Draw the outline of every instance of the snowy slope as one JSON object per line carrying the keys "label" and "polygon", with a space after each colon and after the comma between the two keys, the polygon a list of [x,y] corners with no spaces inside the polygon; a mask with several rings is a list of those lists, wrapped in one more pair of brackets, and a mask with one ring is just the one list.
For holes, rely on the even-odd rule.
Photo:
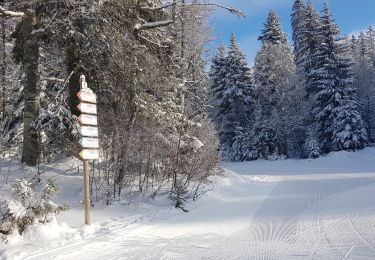
{"label": "snowy slope", "polygon": [[[90,228],[82,227],[83,215],[80,203],[82,177],[68,170],[77,162],[68,160],[49,167],[44,174],[55,179],[62,189],[57,200],[70,203],[73,208],[48,226],[30,228],[24,238],[13,239],[13,244],[1,246],[1,257],[7,259],[203,259],[375,259],[375,148],[370,148],[356,153],[339,152],[316,160],[259,161],[246,163],[232,163],[224,165],[226,172],[224,177],[215,177],[205,196],[195,203],[188,205],[189,213],[174,209],[166,198],[160,198],[147,204],[137,203],[130,205],[119,203],[109,207],[95,207],[93,213],[94,225]],[[17,171],[29,172],[30,169],[21,169]]]}

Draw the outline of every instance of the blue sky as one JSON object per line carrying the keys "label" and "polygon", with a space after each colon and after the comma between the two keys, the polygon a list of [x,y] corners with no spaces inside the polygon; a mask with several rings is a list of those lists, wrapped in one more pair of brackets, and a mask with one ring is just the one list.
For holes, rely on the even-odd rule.
{"label": "blue sky", "polygon": [[[239,18],[223,10],[216,10],[211,18],[211,23],[214,28],[214,39],[213,46],[216,48],[218,44],[222,41],[227,44],[229,40],[230,33],[234,32],[237,36],[241,48],[247,57],[248,63],[252,65],[256,52],[260,45],[257,39],[265,21],[269,10],[274,9],[280,17],[283,29],[287,33],[290,39],[291,35],[290,17],[292,5],[295,0],[217,0],[214,2],[231,6],[238,7],[248,15],[244,18]],[[356,33],[366,28],[370,25],[375,25],[375,0],[328,0],[329,5],[334,18],[342,30],[342,35]],[[320,12],[323,8],[324,0],[313,0],[315,6]]]}

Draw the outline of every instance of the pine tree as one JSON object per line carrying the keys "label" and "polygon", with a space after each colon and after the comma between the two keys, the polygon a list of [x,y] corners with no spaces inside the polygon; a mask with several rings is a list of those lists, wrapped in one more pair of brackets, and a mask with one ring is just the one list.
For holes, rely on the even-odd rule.
{"label": "pine tree", "polygon": [[222,122],[222,116],[224,115],[225,107],[222,106],[224,92],[226,87],[225,82],[227,71],[227,57],[226,48],[223,42],[218,49],[216,54],[212,60],[210,72],[211,86],[211,92],[213,96],[213,101],[212,99],[214,110],[213,108],[212,114],[213,120],[217,126],[218,131],[220,131],[221,127],[220,123]]}
{"label": "pine tree", "polygon": [[234,34],[232,34],[230,40],[230,44],[227,55],[223,46],[220,47],[218,53],[213,61],[211,71],[212,86],[211,86],[214,96],[214,119],[216,123],[221,144],[222,155],[224,159],[231,159],[236,151],[231,149],[237,134],[243,131],[250,125],[252,115],[253,87],[253,80],[251,71],[247,64],[244,56],[239,47]]}
{"label": "pine tree", "polygon": [[351,43],[351,55],[354,61],[354,87],[358,89],[359,101],[361,105],[360,108],[361,114],[366,126],[368,133],[370,143],[374,140],[375,128],[375,117],[373,111],[375,111],[375,99],[373,96],[375,89],[374,81],[375,83],[375,69],[374,65],[372,61],[374,53],[373,48],[371,27],[370,26],[366,33],[362,32],[359,34],[358,39],[354,37]]}
{"label": "pine tree", "polygon": [[303,73],[305,77],[306,85],[306,91],[307,97],[313,95],[316,91],[316,85],[314,80],[312,71],[314,70],[315,64],[314,56],[318,48],[321,43],[321,39],[318,34],[318,29],[321,25],[319,14],[313,5],[312,0],[308,0],[305,12],[304,37],[304,41],[301,45],[301,51],[303,55],[301,63],[303,67]]}
{"label": "pine tree", "polygon": [[338,37],[339,29],[332,19],[326,2],[324,9],[324,13],[321,19],[322,23],[319,29],[319,37],[323,44],[320,44],[318,49],[313,58],[315,59],[315,69],[313,73],[314,78],[318,90],[315,96],[313,112],[318,122],[318,133],[321,148],[327,153],[332,151],[361,149],[367,145],[367,135],[362,118],[359,113],[356,91],[352,84],[351,61],[347,58],[349,51],[348,46],[344,40]]}
{"label": "pine tree", "polygon": [[264,24],[264,28],[262,31],[260,36],[259,36],[258,40],[262,41],[263,44],[268,43],[277,45],[278,44],[286,44],[287,42],[286,34],[282,31],[279,17],[278,16],[274,10],[271,10],[268,15],[266,23]]}
{"label": "pine tree", "polygon": [[[224,95],[224,102],[228,107],[229,109],[223,121],[223,135],[225,136],[222,149],[225,157],[231,158],[231,154],[234,152],[232,146],[235,138],[238,133],[249,127],[252,121],[253,105],[252,107],[254,92],[253,79],[251,71],[246,62],[244,55],[240,49],[234,34],[232,34],[230,40],[230,44],[228,52],[227,63],[228,68],[227,75],[227,86]],[[228,154],[225,155],[227,150]]]}
{"label": "pine tree", "polygon": [[315,147],[314,157],[317,157],[318,152],[320,151],[316,124],[314,115],[312,112],[313,100],[317,90],[317,84],[314,77],[315,65],[314,55],[317,53],[319,45],[321,44],[321,39],[318,34],[318,29],[321,25],[320,17],[318,12],[314,6],[312,0],[308,0],[305,10],[303,32],[304,37],[300,47],[302,55],[298,70],[304,81],[304,91],[305,97],[304,108],[305,114],[303,120],[306,127],[306,138],[303,150],[304,157],[309,157],[310,152],[309,147]]}
{"label": "pine tree", "polygon": [[304,42],[305,36],[304,37],[305,19],[306,19],[305,15],[305,13],[306,15],[304,2],[301,0],[295,0],[294,4],[293,5],[291,18],[293,34],[292,39],[293,39],[294,47],[294,52],[295,60],[298,70],[299,73],[303,72],[302,67],[302,59],[303,55],[302,48]]}
{"label": "pine tree", "polygon": [[254,126],[255,140],[255,146],[259,157],[268,159],[273,154],[287,155],[288,120],[286,120],[286,109],[285,105],[289,102],[289,92],[293,85],[293,78],[295,71],[295,67],[291,51],[286,41],[285,35],[282,31],[280,23],[278,18],[274,11],[270,11],[269,15],[262,34],[259,38],[263,43],[261,49],[257,54],[255,61],[254,74],[257,91],[258,108],[256,122]]}
{"label": "pine tree", "polygon": [[369,26],[367,31],[366,32],[366,39],[368,47],[369,53],[373,68],[374,68],[374,74],[375,72],[375,29],[371,26]]}

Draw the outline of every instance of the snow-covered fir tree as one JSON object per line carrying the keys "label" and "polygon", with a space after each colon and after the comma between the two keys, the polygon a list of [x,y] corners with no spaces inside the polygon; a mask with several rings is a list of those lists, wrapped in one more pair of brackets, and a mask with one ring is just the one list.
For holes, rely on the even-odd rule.
{"label": "snow-covered fir tree", "polygon": [[365,122],[370,142],[372,143],[375,138],[375,99],[373,94],[375,90],[375,67],[372,58],[375,53],[373,49],[373,42],[375,42],[375,36],[371,27],[365,32],[367,33],[362,32],[359,34],[358,39],[353,35],[350,44],[351,55],[354,62],[354,85],[358,90],[358,94],[361,105],[361,113],[362,117]]}
{"label": "snow-covered fir tree", "polygon": [[295,67],[292,54],[286,40],[285,34],[282,30],[278,17],[274,11],[270,11],[267,21],[259,39],[263,42],[261,49],[257,54],[255,61],[254,74],[256,84],[257,102],[258,102],[257,109],[261,110],[257,113],[256,124],[254,125],[255,139],[255,146],[257,150],[258,157],[263,158],[268,158],[272,155],[287,155],[288,121],[286,118],[288,109],[285,105],[290,101],[290,91],[293,86],[293,79],[295,71]]}
{"label": "snow-covered fir tree", "polygon": [[304,36],[300,46],[301,55],[300,60],[297,64],[299,75],[302,76],[303,82],[304,101],[303,106],[305,112],[302,119],[306,129],[305,136],[305,143],[303,146],[303,150],[302,155],[306,157],[310,157],[311,149],[307,149],[310,147],[314,147],[314,156],[315,158],[320,150],[319,146],[317,130],[314,114],[312,112],[313,100],[316,89],[316,83],[313,76],[315,62],[313,58],[321,42],[318,36],[318,29],[321,23],[319,14],[312,2],[312,0],[308,0],[306,6],[304,16],[304,23],[302,28]]}
{"label": "snow-covered fir tree", "polygon": [[316,87],[312,72],[315,67],[315,61],[313,57],[317,51],[318,47],[321,43],[321,39],[318,35],[318,29],[321,25],[319,13],[313,5],[312,1],[308,0],[305,11],[305,21],[303,29],[304,31],[304,39],[301,45],[301,51],[303,55],[301,63],[302,68],[297,69],[302,72],[305,78],[305,86],[307,98],[311,96],[316,91]]}
{"label": "snow-covered fir tree", "polygon": [[268,14],[267,20],[261,33],[261,34],[258,39],[264,44],[267,43],[276,44],[274,45],[281,44],[286,44],[287,42],[286,34],[282,31],[281,27],[280,20],[277,14],[274,10],[271,10]]}
{"label": "snow-covered fir tree", "polygon": [[[303,49],[302,47],[305,39],[305,30],[304,32],[306,18],[305,14],[306,14],[304,2],[303,0],[295,0],[292,10],[291,21],[293,33],[292,37],[294,45],[294,52],[295,60],[298,70],[301,70],[303,66],[302,65],[302,57],[304,56]],[[300,71],[296,71],[300,73],[302,72]]]}
{"label": "snow-covered fir tree", "polygon": [[[237,151],[242,150],[237,142],[236,148],[232,146],[237,135],[248,129],[253,117],[252,113],[253,109],[253,93],[254,89],[252,73],[246,62],[244,54],[241,51],[234,34],[231,34],[230,43],[227,54],[226,54],[223,46],[220,47],[218,53],[213,61],[211,72],[212,83],[211,87],[214,94],[215,119],[221,144],[222,158],[229,160],[235,158],[239,158]],[[241,143],[241,145],[249,145],[246,143]]]}
{"label": "snow-covered fir tree", "polygon": [[222,103],[224,94],[226,87],[227,61],[227,57],[226,46],[222,43],[218,49],[217,53],[213,58],[211,62],[210,74],[211,84],[211,89],[213,106],[214,108],[211,115],[219,132],[221,128],[222,116],[224,114],[224,107]]}
{"label": "snow-covered fir tree", "polygon": [[327,153],[332,151],[361,149],[367,145],[367,134],[363,121],[359,112],[359,105],[357,101],[357,91],[352,83],[353,79],[351,69],[352,63],[348,57],[349,49],[344,39],[338,37],[339,29],[332,19],[327,3],[325,5],[318,36],[322,44],[320,44],[317,51],[314,55],[315,70],[312,71],[313,78],[317,88],[314,98],[314,103],[313,112],[316,118],[318,125],[318,132],[320,145],[324,152]]}

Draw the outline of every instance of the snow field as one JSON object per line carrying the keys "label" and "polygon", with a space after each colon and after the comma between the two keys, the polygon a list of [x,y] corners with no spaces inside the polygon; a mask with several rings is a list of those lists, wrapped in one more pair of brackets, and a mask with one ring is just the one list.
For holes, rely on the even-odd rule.
{"label": "snow field", "polygon": [[2,259],[182,259],[375,259],[375,148],[369,148],[356,153],[339,152],[316,160],[259,161],[246,163],[224,164],[226,170],[225,177],[212,177],[212,184],[207,187],[207,193],[199,200],[188,205],[188,214],[173,208],[172,204],[164,196],[148,203],[134,203],[130,205],[120,202],[108,207],[97,206],[93,209],[92,218],[95,224],[89,228],[82,227],[83,217],[82,207],[79,202],[82,196],[80,175],[66,171],[74,162],[67,160],[47,169],[45,174],[56,179],[62,190],[56,201],[69,203],[73,208],[45,227],[31,227],[24,236],[13,240],[12,244],[1,246]]}

